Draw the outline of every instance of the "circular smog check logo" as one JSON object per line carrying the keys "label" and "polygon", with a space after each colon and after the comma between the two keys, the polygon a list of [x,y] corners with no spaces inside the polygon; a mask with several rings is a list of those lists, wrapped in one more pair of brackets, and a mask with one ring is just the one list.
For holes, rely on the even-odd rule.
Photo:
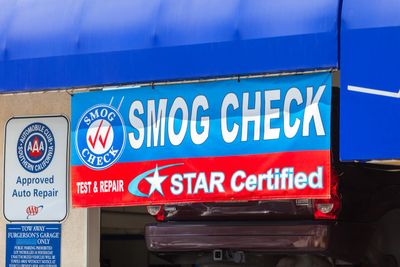
{"label": "circular smog check logo", "polygon": [[42,171],[46,169],[50,164],[53,158],[55,151],[55,142],[53,134],[51,130],[43,123],[36,122],[29,125],[23,130],[18,139],[17,144],[17,153],[18,159],[22,167],[27,171],[33,173],[37,173]]}
{"label": "circular smog check logo", "polygon": [[97,105],[86,110],[80,119],[77,126],[75,144],[76,142],[76,149],[80,159],[87,167],[97,170],[101,170],[109,167],[115,163],[122,153],[125,143],[125,128],[122,118],[117,109],[116,109],[110,105]]}

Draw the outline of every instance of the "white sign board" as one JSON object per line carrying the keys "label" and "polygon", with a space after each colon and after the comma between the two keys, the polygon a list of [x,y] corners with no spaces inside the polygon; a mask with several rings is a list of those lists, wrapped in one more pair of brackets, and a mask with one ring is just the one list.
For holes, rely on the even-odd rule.
{"label": "white sign board", "polygon": [[5,140],[4,167],[4,216],[8,221],[17,222],[58,222],[64,220],[67,214],[68,197],[67,182],[68,125],[68,120],[63,116],[45,116],[41,117],[23,117],[13,118],[9,120],[6,126]]}

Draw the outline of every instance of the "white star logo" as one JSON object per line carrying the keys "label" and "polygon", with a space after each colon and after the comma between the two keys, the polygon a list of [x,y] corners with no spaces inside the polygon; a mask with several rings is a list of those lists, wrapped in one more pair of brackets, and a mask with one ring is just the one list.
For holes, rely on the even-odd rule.
{"label": "white star logo", "polygon": [[145,179],[151,186],[149,192],[149,197],[154,191],[158,191],[162,196],[164,196],[161,185],[162,183],[168,176],[160,176],[158,171],[158,167],[156,164],[156,166],[153,177],[146,177]]}

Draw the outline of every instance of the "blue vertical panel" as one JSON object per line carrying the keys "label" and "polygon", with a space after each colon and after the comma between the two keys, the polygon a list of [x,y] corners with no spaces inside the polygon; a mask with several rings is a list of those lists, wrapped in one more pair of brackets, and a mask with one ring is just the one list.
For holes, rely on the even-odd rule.
{"label": "blue vertical panel", "polygon": [[400,0],[348,0],[343,2],[341,37],[341,78],[340,133],[340,154],[341,160],[400,159],[400,141],[399,137],[400,125],[400,77],[399,73],[400,67]]}
{"label": "blue vertical panel", "polygon": [[226,1],[206,0],[118,0],[114,1],[66,0],[61,1],[45,0],[26,0],[22,1],[0,0],[0,91],[26,91],[69,87],[186,79],[286,71],[332,68],[337,66],[337,44],[338,0],[230,0]]}

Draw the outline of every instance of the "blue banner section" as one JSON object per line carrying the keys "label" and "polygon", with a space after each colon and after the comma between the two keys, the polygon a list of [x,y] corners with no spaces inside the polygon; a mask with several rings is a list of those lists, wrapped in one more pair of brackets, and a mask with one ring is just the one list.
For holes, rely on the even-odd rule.
{"label": "blue banner section", "polygon": [[400,125],[400,81],[399,76],[400,48],[400,2],[396,0],[352,0],[343,2],[343,10],[341,36],[341,73],[340,118],[340,158],[345,161],[360,160],[373,160],[400,159],[400,143],[399,139]]}
{"label": "blue banner section", "polygon": [[6,267],[20,266],[33,267],[37,266],[48,267],[56,267],[60,266],[61,236],[61,224],[7,224],[6,235]]}
{"label": "blue banner section", "polygon": [[117,1],[99,0],[95,1],[75,0],[8,1],[2,0],[0,4],[0,91],[26,91],[97,85],[169,80],[176,80],[258,73],[336,68],[338,64],[338,36],[339,0],[249,0],[226,1],[200,0],[121,0]]}
{"label": "blue banner section", "polygon": [[92,169],[104,169],[116,162],[136,162],[161,159],[260,154],[291,151],[322,150],[330,150],[331,73],[314,74],[267,78],[234,80],[202,83],[135,88],[98,92],[78,93],[72,97],[72,165],[80,165],[84,163]]}

